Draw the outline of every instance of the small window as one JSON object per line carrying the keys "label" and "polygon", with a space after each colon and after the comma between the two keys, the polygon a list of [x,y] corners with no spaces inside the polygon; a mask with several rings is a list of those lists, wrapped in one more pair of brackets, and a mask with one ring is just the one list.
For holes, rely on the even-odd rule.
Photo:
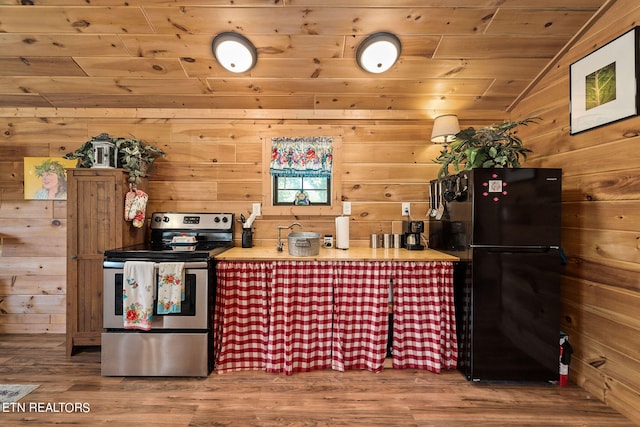
{"label": "small window", "polygon": [[340,162],[334,163],[333,154],[340,151],[341,139],[333,136],[301,136],[295,137],[266,135],[261,137],[262,143],[262,191],[263,215],[330,215],[335,216],[341,214],[342,190],[341,186],[342,170]]}
{"label": "small window", "polygon": [[273,205],[313,206],[318,205],[331,206],[331,196],[330,192],[333,161],[333,143],[331,137],[304,137],[294,138],[283,137],[279,138],[272,138],[270,168],[270,173],[273,178],[272,192],[273,196]]}
{"label": "small window", "polygon": [[284,176],[274,176],[273,179],[274,196],[273,205],[295,205],[299,206],[320,205],[330,205],[331,197],[330,191],[331,187],[331,181],[330,177],[324,176],[296,176],[292,177]]}

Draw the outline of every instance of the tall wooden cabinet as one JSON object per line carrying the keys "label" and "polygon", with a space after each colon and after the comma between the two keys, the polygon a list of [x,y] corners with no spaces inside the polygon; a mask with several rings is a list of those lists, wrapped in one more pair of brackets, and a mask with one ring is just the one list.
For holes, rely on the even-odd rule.
{"label": "tall wooden cabinet", "polygon": [[68,169],[67,224],[67,306],[66,326],[67,330],[66,345],[67,356],[71,356],[79,347],[100,345],[100,340],[103,327],[103,254],[105,250],[116,248],[145,241],[145,228],[139,229],[124,220],[124,199],[129,187],[128,178],[122,169]]}

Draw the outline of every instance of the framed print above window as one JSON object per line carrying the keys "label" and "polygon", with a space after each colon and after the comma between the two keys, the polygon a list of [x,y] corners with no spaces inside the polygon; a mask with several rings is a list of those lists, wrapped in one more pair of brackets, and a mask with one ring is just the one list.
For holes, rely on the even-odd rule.
{"label": "framed print above window", "polygon": [[572,135],[617,121],[634,116],[638,114],[638,47],[639,27],[636,27],[581,59],[570,65],[570,134]]}

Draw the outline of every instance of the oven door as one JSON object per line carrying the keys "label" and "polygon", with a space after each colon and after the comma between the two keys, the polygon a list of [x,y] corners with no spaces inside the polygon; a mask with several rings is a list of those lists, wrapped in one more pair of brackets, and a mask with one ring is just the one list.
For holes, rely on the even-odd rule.
{"label": "oven door", "polygon": [[[181,312],[168,314],[158,314],[156,309],[157,303],[156,299],[157,293],[157,279],[154,291],[154,311],[152,321],[152,330],[165,329],[175,329],[204,330],[208,329],[208,267],[207,262],[186,262],[185,267],[185,297],[181,304]],[[124,263],[104,261],[104,291],[103,298],[104,304],[103,323],[104,329],[124,329],[123,308],[123,302],[122,297],[123,293]]]}

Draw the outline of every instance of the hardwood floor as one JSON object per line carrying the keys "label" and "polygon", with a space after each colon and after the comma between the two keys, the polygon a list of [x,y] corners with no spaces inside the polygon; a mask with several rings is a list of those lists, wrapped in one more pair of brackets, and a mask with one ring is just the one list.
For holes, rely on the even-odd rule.
{"label": "hardwood floor", "polygon": [[[479,385],[467,382],[457,370],[436,374],[424,371],[386,369],[380,374],[363,371],[318,371],[287,376],[253,371],[211,375],[207,378],[136,378],[102,377],[100,373],[100,351],[90,349],[68,359],[65,355],[65,343],[63,335],[0,335],[0,383],[21,384],[40,384],[39,388],[21,400],[27,408],[33,403],[39,411],[13,411],[0,405],[0,424],[4,426],[95,425],[101,424],[171,426],[358,426],[376,427],[516,425],[521,426],[630,426],[634,424],[576,386]],[[60,403],[82,404],[80,410],[67,413],[73,406]]]}

